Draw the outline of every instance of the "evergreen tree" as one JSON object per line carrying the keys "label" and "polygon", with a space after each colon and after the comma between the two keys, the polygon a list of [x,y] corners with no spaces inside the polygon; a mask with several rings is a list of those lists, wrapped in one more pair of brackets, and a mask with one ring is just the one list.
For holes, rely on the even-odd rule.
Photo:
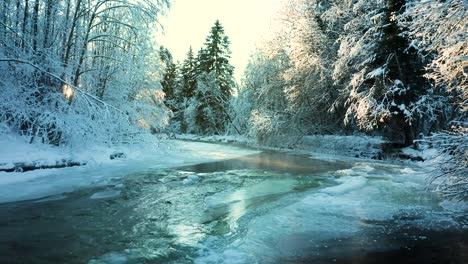
{"label": "evergreen tree", "polygon": [[191,47],[187,53],[186,58],[183,62],[180,69],[181,74],[180,79],[180,87],[181,85],[180,98],[183,99],[188,99],[193,97],[195,90],[197,86],[197,62],[195,58],[194,59],[194,54]]}
{"label": "evergreen tree", "polygon": [[194,56],[192,48],[190,47],[185,59],[182,64],[180,70],[179,88],[178,99],[180,107],[180,129],[182,133],[195,132],[193,129],[195,129],[195,122],[190,119],[194,119],[194,110],[198,104],[197,100],[194,96],[197,85],[197,75],[198,77],[197,61]]}
{"label": "evergreen tree", "polygon": [[176,91],[177,85],[177,80],[178,72],[177,65],[173,61],[172,55],[166,47],[160,46],[160,55],[164,70],[163,76],[161,82],[162,89],[165,94],[165,104],[172,112],[176,112],[178,108]]}
{"label": "evergreen tree", "polygon": [[397,24],[397,15],[404,11],[406,0],[383,0],[379,1],[361,0],[350,6],[348,11],[355,16],[345,26],[346,34],[342,37],[339,58],[335,66],[334,76],[336,81],[346,86],[342,95],[342,99],[347,108],[345,121],[367,131],[380,130],[392,140],[407,145],[411,144],[416,135],[421,131],[415,119],[414,109],[418,108],[418,100],[429,90],[423,76],[421,59],[414,49],[409,48],[409,42],[404,36],[404,29]]}
{"label": "evergreen tree", "polygon": [[231,53],[229,47],[230,42],[228,38],[224,33],[224,29],[218,19],[211,29],[209,34],[206,39],[204,48],[201,49],[198,55],[198,70],[200,74],[198,77],[199,83],[196,95],[200,102],[197,111],[197,125],[201,133],[222,133],[229,119],[229,102],[234,84],[233,73],[234,67],[229,64],[230,55]]}
{"label": "evergreen tree", "polygon": [[199,68],[201,72],[210,73],[214,71],[216,75],[217,81],[223,95],[229,98],[231,94],[231,90],[234,86],[233,77],[233,72],[234,68],[229,63],[231,52],[229,48],[230,42],[227,36],[225,36],[224,29],[219,20],[217,20],[211,30],[205,41],[205,48],[200,51]]}

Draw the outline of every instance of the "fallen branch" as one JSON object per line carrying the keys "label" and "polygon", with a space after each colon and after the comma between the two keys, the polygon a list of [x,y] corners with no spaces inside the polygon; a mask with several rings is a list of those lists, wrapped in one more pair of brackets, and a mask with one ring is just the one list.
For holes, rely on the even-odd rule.
{"label": "fallen branch", "polygon": [[61,168],[79,166],[86,165],[86,163],[84,162],[80,162],[67,160],[64,160],[60,161],[55,164],[41,164],[41,161],[29,163],[13,163],[13,166],[6,166],[6,164],[0,164],[0,172],[23,172],[35,170],[40,169],[44,169]]}

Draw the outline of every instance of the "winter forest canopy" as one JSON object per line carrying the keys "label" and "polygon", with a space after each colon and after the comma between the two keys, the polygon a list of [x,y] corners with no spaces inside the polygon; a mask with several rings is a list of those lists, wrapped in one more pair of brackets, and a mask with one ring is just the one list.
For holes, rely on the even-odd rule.
{"label": "winter forest canopy", "polygon": [[197,51],[187,46],[186,58],[180,62],[174,61],[169,48],[160,46],[154,32],[160,30],[159,18],[170,8],[170,0],[136,0],[132,1],[100,0],[2,0],[0,10],[0,134],[16,133],[33,142],[71,147],[84,144],[100,144],[109,145],[142,140],[151,133],[192,133],[204,135],[238,134],[248,136],[261,144],[276,146],[293,146],[303,135],[364,133],[383,136],[398,146],[408,146],[416,142],[426,142],[443,148],[448,157],[442,169],[446,179],[440,188],[449,195],[467,199],[467,190],[450,186],[467,186],[468,107],[467,64],[467,2],[463,0],[301,0],[285,1],[277,17],[279,25],[274,34],[263,41],[252,54],[240,83],[236,83],[231,58],[231,41],[224,30],[221,16],[209,30],[202,48]]}

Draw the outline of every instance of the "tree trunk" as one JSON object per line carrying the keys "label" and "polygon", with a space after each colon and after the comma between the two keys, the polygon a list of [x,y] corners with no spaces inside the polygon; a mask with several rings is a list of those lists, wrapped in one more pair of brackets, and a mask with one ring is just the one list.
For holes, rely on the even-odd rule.
{"label": "tree trunk", "polygon": [[29,40],[28,39],[27,37],[29,33],[27,29],[29,14],[29,1],[27,0],[25,0],[25,4],[24,8],[23,17],[22,34],[23,40],[21,47],[24,51],[25,47],[25,41]]}
{"label": "tree trunk", "polygon": [[84,38],[83,40],[83,44],[80,50],[79,49],[80,55],[78,60],[78,64],[75,70],[74,78],[73,83],[75,86],[79,86],[79,79],[81,74],[81,70],[84,60],[86,54],[89,41],[89,38],[94,20],[96,16],[96,12],[93,12],[90,18],[86,29],[86,33]]}
{"label": "tree trunk", "polygon": [[2,5],[1,16],[1,20],[0,20],[2,23],[1,35],[4,41],[5,40],[7,39],[7,25],[9,25],[8,18],[9,10],[10,0],[4,0]]}
{"label": "tree trunk", "polygon": [[49,33],[50,35],[52,31],[51,26],[52,28],[52,22],[51,24],[52,18],[52,12],[54,5],[54,1],[52,0],[47,0],[46,6],[45,19],[45,27],[44,38],[42,47],[45,49],[49,48],[49,40],[50,38]]}
{"label": "tree trunk", "polygon": [[[76,6],[75,8],[73,17],[72,22],[70,26],[70,30],[66,41],[65,42],[65,52],[63,60],[64,66],[67,67],[70,59],[71,49],[73,45],[73,38],[75,34],[75,31],[79,16],[79,14],[81,7],[82,0],[77,0]],[[70,5],[68,1],[67,12],[67,17],[69,11]]]}
{"label": "tree trunk", "polygon": [[32,39],[33,37],[33,51],[36,52],[37,52],[38,44],[38,40],[39,36],[38,31],[38,25],[39,9],[40,5],[39,0],[35,0],[33,11],[33,34]]}

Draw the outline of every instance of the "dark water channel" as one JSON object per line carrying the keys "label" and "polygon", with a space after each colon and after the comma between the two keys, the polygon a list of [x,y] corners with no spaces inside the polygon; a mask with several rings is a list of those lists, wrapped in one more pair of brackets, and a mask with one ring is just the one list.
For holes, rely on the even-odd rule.
{"label": "dark water channel", "polygon": [[365,164],[348,162],[315,160],[303,155],[270,152],[230,160],[200,164],[170,169],[150,170],[129,175],[106,186],[85,188],[69,193],[27,201],[0,204],[0,263],[468,263],[467,212],[451,212],[440,206],[441,198],[425,192],[420,183],[407,180],[414,171],[408,168],[382,164]]}

